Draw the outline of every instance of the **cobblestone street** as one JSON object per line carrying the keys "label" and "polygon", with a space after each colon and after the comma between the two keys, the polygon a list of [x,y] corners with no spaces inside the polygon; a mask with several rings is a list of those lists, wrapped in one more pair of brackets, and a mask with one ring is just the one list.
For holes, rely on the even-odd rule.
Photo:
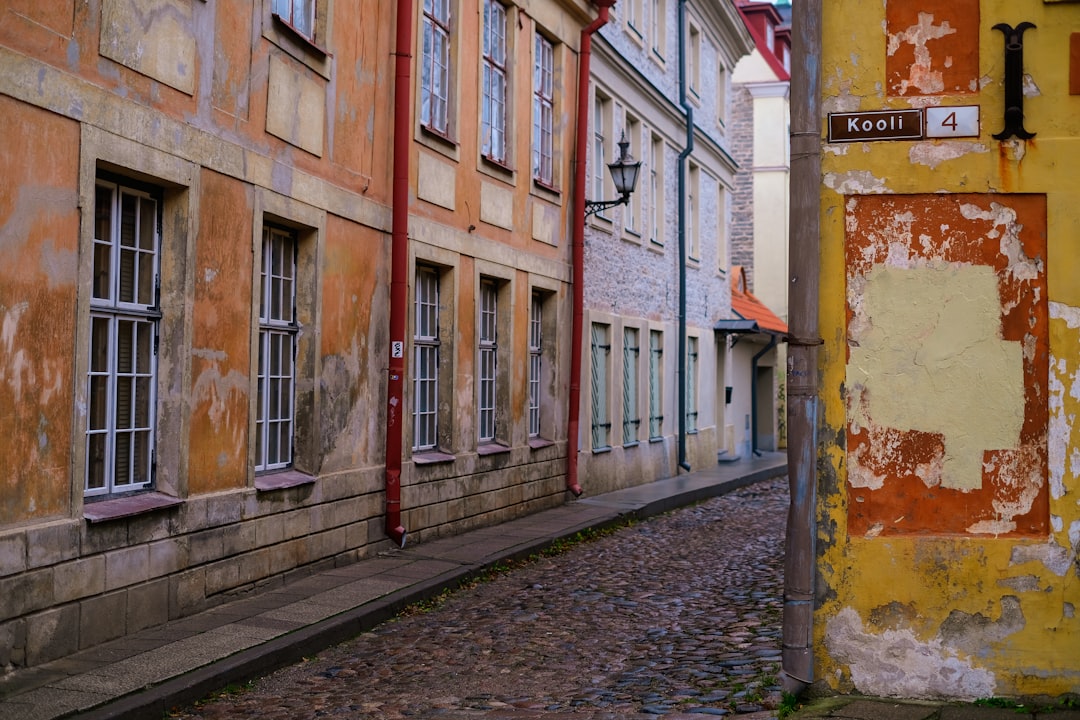
{"label": "cobblestone street", "polygon": [[172,714],[181,718],[308,718],[323,717],[432,718],[632,717],[726,715],[757,719],[772,718],[781,696],[778,685],[782,596],[782,546],[787,504],[787,485],[783,478],[764,482],[636,524],[553,557],[546,557],[451,595],[432,608],[412,612],[304,662],[257,681],[249,687]]}

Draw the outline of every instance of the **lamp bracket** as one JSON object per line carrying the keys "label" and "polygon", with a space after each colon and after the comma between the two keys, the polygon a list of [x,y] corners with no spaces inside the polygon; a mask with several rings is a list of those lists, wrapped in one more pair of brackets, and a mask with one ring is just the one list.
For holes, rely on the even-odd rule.
{"label": "lamp bracket", "polygon": [[629,194],[624,194],[619,199],[604,201],[585,201],[585,211],[584,215],[587,217],[594,214],[622,205],[628,204],[629,200]]}

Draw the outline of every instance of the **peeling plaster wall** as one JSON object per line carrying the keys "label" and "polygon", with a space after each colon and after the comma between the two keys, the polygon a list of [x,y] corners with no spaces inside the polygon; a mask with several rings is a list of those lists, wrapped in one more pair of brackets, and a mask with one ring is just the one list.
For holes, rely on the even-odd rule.
{"label": "peeling plaster wall", "polygon": [[[31,666],[195,612],[325,566],[347,563],[385,547],[385,441],[391,249],[393,14],[379,1],[320,3],[313,45],[273,17],[271,2],[148,0],[37,3],[15,0],[0,4],[0,211],[0,527],[0,672]],[[528,173],[530,82],[511,82],[511,161],[502,167],[481,158],[477,83],[454,82],[451,143],[415,129],[409,161],[413,179],[423,156],[451,170],[441,206],[409,188],[410,263],[419,256],[448,270],[444,296],[447,382],[455,391],[444,412],[447,461],[419,468],[406,441],[402,514],[412,544],[564,503],[570,300],[569,223],[575,115],[576,54],[582,26],[596,11],[583,0],[547,0],[513,9],[509,45],[518,58],[530,56],[536,31],[553,38],[556,53],[555,192],[537,187]],[[96,242],[95,185],[100,176],[147,193],[156,199],[159,246],[155,383],[148,394],[155,428],[155,473],[145,492],[84,496],[89,373],[102,348],[90,349],[91,297],[102,249]],[[261,249],[267,224],[296,235],[293,465],[280,473],[255,473]],[[506,451],[483,457],[477,449],[475,292],[481,272],[506,282],[500,302],[499,420]],[[543,448],[529,441],[527,419],[528,314],[534,291],[545,297]],[[467,0],[455,33],[455,67],[479,64],[481,12]],[[411,412],[411,387],[400,412]]]}
{"label": "peeling plaster wall", "polygon": [[[1080,693],[1080,450],[1080,239],[1080,213],[1072,170],[1080,159],[1080,97],[1068,95],[1068,29],[1080,23],[1080,5],[968,0],[945,4],[825,0],[821,101],[824,113],[977,104],[981,120],[978,138],[826,144],[822,147],[821,354],[817,607],[815,619],[816,681],[826,690],[893,696],[962,698]],[[1025,127],[1038,135],[1032,140],[993,140],[1003,126],[1003,39],[993,24],[1034,22],[1024,42]]]}

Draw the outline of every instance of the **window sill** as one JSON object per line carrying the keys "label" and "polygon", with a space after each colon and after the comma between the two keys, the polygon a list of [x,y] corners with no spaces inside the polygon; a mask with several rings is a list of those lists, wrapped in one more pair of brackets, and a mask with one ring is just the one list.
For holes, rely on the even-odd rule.
{"label": "window sill", "polygon": [[175,507],[184,503],[181,499],[158,492],[148,492],[101,501],[84,504],[83,514],[88,523],[95,524],[113,521]]}
{"label": "window sill", "polygon": [[592,448],[592,452],[594,455],[608,453],[612,451],[612,446],[603,446],[601,447]]}
{"label": "window sill", "polygon": [[312,51],[325,57],[329,57],[330,54],[328,50],[315,43],[313,39],[309,37],[279,15],[275,12],[273,16],[276,23],[287,30],[297,42]]}
{"label": "window sill", "polygon": [[290,488],[315,483],[316,477],[294,470],[279,471],[257,476],[255,480],[255,489],[259,492],[266,492]]}
{"label": "window sill", "polygon": [[457,458],[452,454],[436,451],[424,451],[422,452],[414,453],[412,459],[415,465],[428,465],[452,462]]}
{"label": "window sill", "polygon": [[534,177],[532,179],[532,194],[542,198],[554,204],[561,204],[561,192],[559,188],[553,185],[549,185]]}
{"label": "window sill", "polygon": [[631,442],[625,443],[621,446],[625,449],[628,448],[632,448],[636,447],[640,444],[639,441],[633,441]]}
{"label": "window sill", "polygon": [[529,447],[534,450],[542,449],[554,445],[554,442],[541,437],[534,437],[529,439]]}
{"label": "window sill", "polygon": [[488,442],[477,445],[477,454],[480,456],[486,456],[507,453],[512,449],[508,446],[497,442]]}
{"label": "window sill", "polygon": [[643,241],[642,236],[637,230],[630,228],[624,228],[624,231],[621,236],[620,239],[626,242],[637,245],[641,245]]}
{"label": "window sill", "polygon": [[656,436],[658,437],[651,437],[649,438],[649,442],[650,444],[662,442],[664,441],[664,437],[660,436]]}
{"label": "window sill", "polygon": [[484,173],[513,185],[514,181],[515,170],[506,161],[500,160],[490,156],[481,154],[481,169]]}

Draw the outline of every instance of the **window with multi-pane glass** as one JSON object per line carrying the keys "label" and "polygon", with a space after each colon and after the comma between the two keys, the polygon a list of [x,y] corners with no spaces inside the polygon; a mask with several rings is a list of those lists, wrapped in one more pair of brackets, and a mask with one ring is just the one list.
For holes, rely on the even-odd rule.
{"label": "window with multi-pane glass", "polygon": [[450,0],[424,0],[423,11],[423,29],[421,67],[421,124],[425,127],[445,136],[449,131],[450,37]]}
{"label": "window with multi-pane glass", "polygon": [[604,189],[604,175],[606,164],[605,137],[604,133],[606,124],[609,104],[606,98],[597,93],[595,97],[594,107],[592,167],[592,188],[593,197],[601,199],[605,196]]}
{"label": "window with multi-pane glass", "polygon": [[663,412],[662,405],[663,336],[661,331],[650,331],[649,382],[649,433],[650,439],[656,439],[662,437]]}
{"label": "window with multi-pane glass", "polygon": [[623,444],[628,445],[638,442],[638,429],[640,425],[637,396],[638,392],[638,368],[640,351],[638,337],[638,330],[634,328],[624,328],[623,335]]}
{"label": "window with multi-pane glass", "polygon": [[312,41],[315,41],[316,0],[273,0],[273,13],[304,37]]}
{"label": "window with multi-pane glass", "polygon": [[552,186],[554,181],[553,168],[554,104],[554,48],[551,41],[537,33],[535,40],[534,74],[533,93],[533,178],[541,184]]}
{"label": "window with multi-pane glass", "polygon": [[698,390],[697,386],[698,380],[698,339],[690,336],[687,340],[686,378],[686,431],[690,433],[698,432],[698,411],[697,398]]}
{"label": "window with multi-pane glass", "polygon": [[148,192],[102,180],[96,184],[92,282],[90,306],[87,426],[86,431],[84,492],[87,497],[147,488],[153,481],[154,459],[156,388],[156,344],[159,320],[158,288],[160,244],[158,199]]}
{"label": "window with multi-pane glass", "polygon": [[591,372],[592,448],[597,449],[609,448],[610,444],[610,431],[611,425],[608,413],[608,396],[610,341],[608,336],[609,326],[601,324],[593,323],[591,331]]}
{"label": "window with multi-pane glass", "polygon": [[528,394],[529,436],[534,438],[540,435],[540,408],[542,357],[542,296],[533,292],[531,301],[528,337],[529,364],[528,379]]}
{"label": "window with multi-pane glass", "polygon": [[506,8],[496,0],[484,0],[481,125],[482,139],[482,152],[486,157],[504,164],[507,159],[506,129],[507,119],[506,97],[507,91],[507,57],[506,53],[507,29]]}
{"label": "window with multi-pane glass", "polygon": [[413,418],[413,450],[418,451],[431,450],[437,448],[438,416],[438,379],[440,338],[439,333],[439,279],[437,271],[432,268],[420,267],[416,272],[414,307],[414,334],[413,393],[414,397]]}
{"label": "window with multi-pane glass", "polygon": [[478,362],[479,366],[478,389],[478,408],[479,442],[493,442],[496,438],[496,403],[497,341],[497,289],[494,281],[483,280],[480,287]]}
{"label": "window with multi-pane glass", "polygon": [[295,315],[296,297],[296,260],[297,244],[295,231],[266,224],[263,229],[260,281],[260,297],[256,426],[256,472],[288,468],[292,463],[294,417],[295,361],[298,328]]}

